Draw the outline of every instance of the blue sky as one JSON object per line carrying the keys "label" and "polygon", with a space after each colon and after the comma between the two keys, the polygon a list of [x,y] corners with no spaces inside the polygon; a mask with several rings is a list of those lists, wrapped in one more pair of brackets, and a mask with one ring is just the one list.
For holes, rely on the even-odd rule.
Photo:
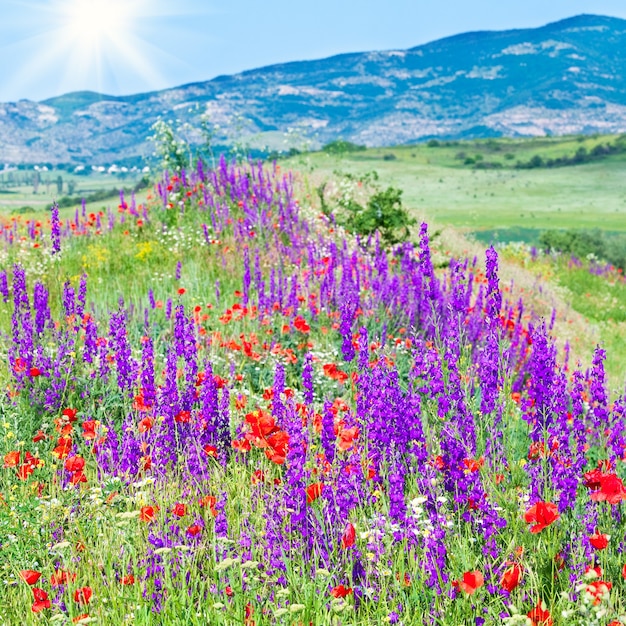
{"label": "blue sky", "polygon": [[13,101],[23,98],[39,100],[71,91],[87,89],[118,95],[164,88],[280,62],[319,58],[352,51],[408,48],[448,35],[469,31],[533,27],[583,12],[626,18],[626,2],[619,0],[427,0],[226,0],[0,0],[0,102]]}

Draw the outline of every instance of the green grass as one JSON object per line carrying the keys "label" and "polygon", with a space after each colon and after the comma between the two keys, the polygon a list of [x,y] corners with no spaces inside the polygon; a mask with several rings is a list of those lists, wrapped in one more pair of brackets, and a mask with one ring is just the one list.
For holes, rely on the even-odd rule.
{"label": "green grass", "polygon": [[[626,155],[615,155],[584,165],[526,170],[512,167],[517,159],[526,160],[536,153],[546,158],[574,154],[578,147],[605,143],[613,138],[585,139],[581,141],[574,138],[544,138],[528,140],[497,140],[498,150],[488,149],[489,142],[463,142],[453,146],[431,147],[424,145],[375,149],[332,157],[322,152],[301,155],[288,160],[289,164],[306,168],[312,181],[331,176],[337,171],[360,175],[373,170],[378,172],[383,183],[400,187],[404,192],[403,203],[417,215],[431,222],[459,227],[467,232],[498,229],[501,240],[516,240],[517,229],[523,227],[525,231],[523,238],[528,241],[536,239],[541,231],[550,228],[598,228],[619,232],[626,231],[626,189],[623,182],[626,169]],[[460,152],[485,154],[485,160],[497,157],[506,167],[493,170],[476,170],[454,157]],[[500,155],[513,153],[516,159],[507,161]]]}
{"label": "green grass", "polygon": [[[40,180],[36,193],[32,182],[35,171],[31,168],[26,170],[15,170],[11,172],[0,172],[0,214],[23,214],[30,218],[33,213],[41,212],[54,201],[68,195],[75,197],[84,197],[88,200],[90,195],[97,192],[125,187],[134,187],[142,178],[142,172],[130,172],[123,174],[93,172],[87,175],[80,175],[63,170],[40,171]],[[56,181],[58,176],[62,176],[63,182],[62,190],[60,194]],[[103,205],[114,204],[109,201],[100,201],[97,208]],[[74,186],[71,195],[68,185],[71,181]]]}
{"label": "green grass", "polygon": [[[364,626],[391,622],[391,611],[400,613],[403,625],[418,624],[435,612],[438,626],[474,624],[479,616],[494,624],[509,610],[509,600],[481,588],[476,595],[451,599],[452,581],[438,597],[426,582],[424,551],[397,542],[387,513],[390,507],[389,466],[382,464],[381,485],[368,481],[349,520],[356,526],[355,544],[376,587],[368,587],[357,612],[353,594],[340,601],[328,592],[338,582],[351,584],[353,553],[339,547],[343,526],[328,528],[335,538],[331,571],[305,560],[296,547],[289,549],[284,583],[267,571],[267,512],[285,516],[273,531],[289,538],[291,509],[286,509],[285,467],[271,462],[256,444],[246,455],[234,455],[225,467],[209,458],[209,470],[203,479],[190,479],[180,464],[169,469],[168,480],[155,483],[143,473],[127,480],[99,477],[91,445],[82,439],[80,426],[88,417],[104,425],[130,417],[126,432],[134,434],[145,413],[133,406],[134,394],[121,393],[113,377],[106,383],[83,358],[86,322],[65,317],[61,305],[62,282],[69,279],[76,288],[81,273],[88,273],[87,311],[99,323],[101,337],[109,336],[109,313],[116,310],[122,295],[129,314],[128,336],[137,360],[145,334],[155,341],[157,383],[187,367],[182,360],[166,366],[163,357],[175,334],[175,325],[158,306],[146,326],[143,315],[151,288],[156,299],[185,303],[188,312],[201,309],[193,339],[218,374],[231,378],[229,401],[238,438],[245,413],[259,407],[269,411],[275,364],[282,358],[273,348],[291,349],[301,360],[287,364],[287,382],[299,403],[303,399],[300,379],[302,356],[310,350],[314,356],[315,411],[325,412],[324,400],[337,401],[354,410],[359,390],[356,376],[344,385],[323,374],[323,364],[337,362],[348,372],[357,374],[357,364],[340,362],[341,335],[333,325],[340,316],[330,308],[314,316],[302,309],[311,327],[305,335],[285,326],[290,314],[279,309],[259,320],[251,315],[221,318],[238,303],[244,272],[241,250],[246,246],[259,251],[259,264],[265,276],[281,265],[297,276],[308,275],[309,267],[283,259],[269,227],[247,240],[235,239],[233,229],[243,220],[240,205],[225,193],[233,218],[214,244],[206,245],[202,227],[209,215],[197,209],[200,193],[184,215],[154,207],[146,224],[117,226],[112,232],[64,240],[62,253],[51,260],[47,249],[12,246],[3,259],[7,267],[18,260],[27,270],[30,289],[35,278],[48,285],[54,318],[74,342],[68,372],[71,384],[58,411],[46,411],[31,401],[48,381],[36,377],[0,400],[0,460],[14,450],[35,452],[42,461],[30,480],[20,480],[11,466],[0,467],[0,545],[0,624],[69,624],[86,611],[97,623],[115,626],[196,624],[253,625],[243,620],[248,602],[256,625]],[[471,507],[458,506],[435,472],[428,491],[441,496],[424,507],[420,476],[409,471],[404,489],[412,518],[426,539],[434,534],[430,515],[437,509],[437,525],[446,528],[447,570],[451,581],[474,569],[490,570],[496,587],[508,559],[524,562],[524,583],[510,598],[525,615],[541,596],[548,604],[557,625],[589,626],[591,619],[582,601],[571,600],[569,570],[559,574],[553,563],[560,546],[583,534],[580,519],[589,505],[587,490],[580,485],[580,504],[539,535],[531,534],[523,517],[529,457],[527,426],[511,393],[511,381],[504,377],[498,393],[502,403],[503,447],[510,469],[497,456],[475,470],[508,526],[498,533],[499,558],[486,558],[479,525],[462,521]],[[75,452],[85,457],[87,483],[63,489],[63,461],[52,453],[61,433],[60,410],[71,405],[79,411],[74,427]],[[481,414],[476,370],[468,346],[459,354],[458,383],[478,430],[477,459],[484,451],[496,417]],[[427,387],[416,396],[433,463],[442,450],[442,413],[435,390],[430,396]],[[615,582],[610,616],[625,613],[621,574],[622,558],[615,541],[601,557],[607,579]],[[18,572],[31,568],[42,572],[40,587],[63,598],[67,611],[56,605],[37,615],[30,610],[34,596]],[[390,319],[387,343],[369,357],[397,359],[399,372],[406,372],[413,358]],[[146,556],[164,536],[174,545],[157,554],[165,593],[160,615],[150,612],[157,574],[147,574]],[[535,269],[549,268],[553,280],[571,280],[571,289],[613,289],[545,259]],[[320,439],[307,420],[307,481],[330,480],[319,463]],[[361,450],[336,452],[344,465],[332,468],[338,477],[368,463],[366,442]],[[209,507],[198,504],[199,497],[210,494],[225,502],[228,537],[221,536]],[[442,358],[442,379],[455,386],[446,364],[447,350],[435,344],[423,346],[434,369]],[[302,197],[302,207],[312,222],[311,236],[329,236],[332,231]],[[230,344],[258,334],[260,360],[249,358]],[[53,589],[51,580],[59,568],[77,576],[65,589]],[[94,591],[88,608],[73,600],[73,592],[88,584]],[[607,507],[599,509],[598,524],[600,531],[617,530]],[[196,519],[205,524],[197,547],[184,533]],[[0,306],[0,328],[11,337],[11,306]],[[363,315],[377,338],[383,310]],[[55,335],[50,328],[41,339],[42,350],[56,352]],[[250,542],[250,560],[224,558],[224,554],[240,556],[245,534]],[[1,387],[14,390],[14,381],[6,366],[0,370]],[[139,517],[145,505],[159,505],[153,523]],[[600,323],[608,323],[599,303],[585,312]],[[309,504],[320,523],[324,518],[322,500]],[[189,508],[179,520],[172,510],[179,501]],[[561,619],[561,609],[578,611],[572,620]],[[34,443],[31,436],[41,427],[48,436]],[[133,585],[122,584],[122,576],[132,572],[136,579]],[[253,481],[257,469],[266,472],[263,482]],[[183,263],[180,281],[174,278],[177,262]],[[221,282],[221,297],[216,295],[215,280]]]}

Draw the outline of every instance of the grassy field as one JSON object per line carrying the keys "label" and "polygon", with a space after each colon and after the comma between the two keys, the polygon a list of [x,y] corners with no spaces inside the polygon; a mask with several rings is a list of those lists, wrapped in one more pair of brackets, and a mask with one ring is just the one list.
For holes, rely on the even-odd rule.
{"label": "grassy field", "polygon": [[[626,624],[623,538],[625,522],[623,399],[609,392],[601,349],[583,369],[563,365],[565,338],[591,334],[589,318],[604,323],[623,321],[619,276],[532,255],[524,246],[487,251],[448,227],[438,237],[424,225],[415,227],[415,244],[389,250],[362,245],[318,209],[308,174],[286,171],[284,166],[223,165],[216,172],[198,171],[165,179],[146,195],[145,206],[114,208],[98,217],[68,208],[36,228],[25,219],[9,220],[0,241],[0,347],[2,351],[0,417],[0,625],[41,624],[284,626],[362,626],[377,624],[451,626],[467,625],[601,626]],[[550,308],[568,298],[567,292],[594,292],[584,306],[562,308],[550,331]]]}
{"label": "grassy field", "polygon": [[[616,136],[484,140],[376,149],[332,155],[322,152],[297,155],[286,162],[300,170],[312,198],[316,198],[316,188],[328,180],[325,192],[330,199],[342,194],[342,173],[361,177],[375,170],[381,187],[392,185],[403,190],[403,204],[418,221],[426,220],[435,229],[443,229],[448,248],[453,254],[466,255],[490,243],[522,242],[535,246],[542,231],[549,229],[600,229],[609,233],[626,232],[626,154],[617,154],[579,165],[550,168],[521,169],[514,166],[518,162],[527,162],[537,154],[544,160],[573,155],[583,146],[589,153],[597,146],[618,141]],[[607,368],[615,388],[622,388],[626,377],[626,323],[624,316],[626,301],[626,285],[607,276],[594,276],[586,269],[568,267],[567,260],[540,259],[531,264],[529,250],[522,254],[512,248],[502,250],[503,275],[515,284],[514,290],[534,306],[538,313],[549,318],[553,309],[557,311],[557,336],[571,344],[573,357],[587,364],[594,347],[599,344],[608,348]],[[476,163],[498,162],[503,167],[492,169],[475,169]],[[464,163],[469,155],[475,163]]]}
{"label": "grassy field", "polygon": [[213,173],[204,170],[165,179],[143,207],[116,209],[101,222],[68,209],[35,231],[22,218],[0,242],[0,347],[2,351],[0,420],[0,625],[43,624],[282,626],[362,626],[384,624],[443,626],[506,624],[577,626],[626,624],[623,538],[625,521],[623,401],[609,394],[602,350],[595,353],[590,371],[562,367],[563,350],[550,337],[593,316],[602,322],[619,319],[620,297],[609,295],[614,312],[600,319],[601,308],[570,309],[551,331],[539,319],[563,293],[554,290],[553,277],[570,270],[571,290],[608,288],[619,276],[588,278],[584,267],[569,268],[547,258],[529,259],[527,249],[485,250],[450,228],[437,237],[424,226],[415,233],[416,245],[393,250],[362,246],[307,199],[306,178],[283,167],[226,166]]}
{"label": "grassy field", "polygon": [[[551,138],[512,140],[484,140],[432,147],[425,144],[395,148],[374,149],[335,156],[322,152],[300,155],[287,162],[310,172],[312,184],[338,171],[359,175],[376,170],[384,183],[402,188],[404,203],[415,215],[433,222],[459,227],[465,232],[483,231],[483,240],[496,236],[501,241],[514,240],[535,241],[542,230],[549,228],[598,228],[618,232],[626,231],[626,155],[619,154],[581,165],[555,168],[515,169],[516,161],[526,162],[536,154],[545,159],[574,154],[582,146],[590,152],[595,145],[615,141],[615,137],[582,138]],[[475,164],[465,165],[464,159],[456,158],[460,155],[483,155],[482,161],[499,162],[503,167],[496,169],[475,169]]]}
{"label": "grassy field", "polygon": [[[115,173],[106,171],[102,172],[96,171],[81,175],[71,171],[51,169],[35,171],[32,166],[25,169],[17,169],[0,171],[0,214],[23,214],[28,215],[42,211],[54,201],[67,196],[89,199],[92,194],[121,188],[133,188],[143,177],[141,170]],[[38,183],[34,184],[35,176],[38,176]],[[107,202],[101,202],[97,209]],[[56,181],[61,177],[60,186]]]}

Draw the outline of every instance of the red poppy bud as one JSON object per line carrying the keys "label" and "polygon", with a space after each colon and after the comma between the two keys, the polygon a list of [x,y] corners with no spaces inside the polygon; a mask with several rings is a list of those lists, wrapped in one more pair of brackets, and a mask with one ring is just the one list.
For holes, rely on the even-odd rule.
{"label": "red poppy bud", "polygon": [[502,576],[500,582],[501,587],[505,590],[509,592],[513,591],[519,584],[522,576],[523,570],[522,566],[516,563],[515,563],[507,569]]}
{"label": "red poppy bud", "polygon": [[310,485],[306,488],[307,504],[312,504],[317,498],[321,496],[323,488],[323,483],[317,482],[319,483],[314,483]]}

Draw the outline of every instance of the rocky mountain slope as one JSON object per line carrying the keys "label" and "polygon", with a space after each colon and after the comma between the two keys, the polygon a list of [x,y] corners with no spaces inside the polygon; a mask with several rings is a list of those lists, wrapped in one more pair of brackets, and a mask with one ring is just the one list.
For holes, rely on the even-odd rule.
{"label": "rocky mountain slope", "polygon": [[289,132],[316,145],[338,138],[372,146],[412,142],[433,137],[485,137],[626,131],[626,20],[583,14],[535,29],[465,33],[406,50],[345,54],[319,60],[280,64],[151,93],[117,97],[89,92],[76,92],[37,103],[25,100],[0,105],[0,162],[17,163],[56,162],[111,163],[151,154],[150,127],[159,118],[180,120],[198,128],[202,116],[207,116],[211,125],[219,125],[215,142],[226,142],[251,134],[258,145]]}

